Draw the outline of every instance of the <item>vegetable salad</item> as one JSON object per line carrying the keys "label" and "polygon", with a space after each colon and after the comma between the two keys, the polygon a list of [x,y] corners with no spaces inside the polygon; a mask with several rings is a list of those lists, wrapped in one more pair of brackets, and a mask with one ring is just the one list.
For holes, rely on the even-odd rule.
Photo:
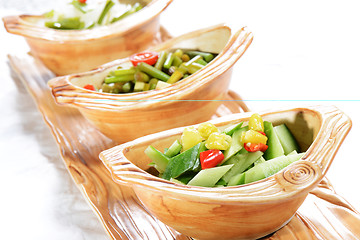
{"label": "vegetable salad", "polygon": [[100,89],[96,89],[93,85],[89,84],[83,86],[85,89],[102,92],[119,94],[124,93],[138,92],[156,89],[161,89],[171,85],[185,78],[201,69],[209,63],[216,55],[216,54],[205,52],[177,49],[172,51],[150,52],[143,52],[132,55],[130,59],[132,66],[127,68],[121,67],[113,71],[111,71],[105,79]]}
{"label": "vegetable salad", "polygon": [[185,128],[180,138],[162,152],[151,146],[146,147],[145,153],[152,161],[151,165],[155,167],[159,173],[159,177],[178,183],[197,186],[210,187],[218,187],[231,186],[245,184],[266,178],[274,174],[290,164],[300,159],[304,153],[300,153],[299,145],[290,131],[284,123],[274,127],[271,122],[263,121],[262,117],[258,114],[253,114],[250,118],[248,124],[241,122],[227,128],[221,132],[216,126],[211,123],[207,122],[200,124],[197,128],[191,127]]}
{"label": "vegetable salad", "polygon": [[47,19],[44,24],[46,27],[61,30],[75,30],[90,29],[97,26],[107,25],[118,21],[140,10],[144,7],[139,2],[132,5],[120,3],[120,0],[73,0],[61,8],[45,13],[44,15]]}

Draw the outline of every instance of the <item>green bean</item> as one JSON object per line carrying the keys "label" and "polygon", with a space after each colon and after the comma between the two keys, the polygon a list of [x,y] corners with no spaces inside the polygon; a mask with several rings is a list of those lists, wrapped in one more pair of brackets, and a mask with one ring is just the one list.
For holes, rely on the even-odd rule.
{"label": "green bean", "polygon": [[161,80],[165,82],[171,77],[167,74],[146,63],[142,62],[137,65],[140,70],[148,74],[153,77]]}
{"label": "green bean", "polygon": [[49,21],[45,22],[45,26],[49,28],[67,30],[74,30],[83,29],[85,25],[85,23],[81,21],[79,17],[75,17],[69,18],[59,17],[57,21]]}
{"label": "green bean", "polygon": [[135,81],[140,82],[147,82],[151,79],[150,78],[146,73],[138,71],[138,72],[135,73],[134,76]]}
{"label": "green bean", "polygon": [[101,13],[97,22],[99,24],[101,24],[105,16],[109,11],[115,4],[116,3],[112,2],[112,0],[107,0],[107,1],[104,8]]}
{"label": "green bean", "polygon": [[132,74],[135,74],[136,70],[135,68],[130,68],[128,69],[118,69],[113,71],[112,74],[112,75],[116,76],[120,76]]}
{"label": "green bean", "polygon": [[203,66],[203,65],[197,63],[193,63],[189,66],[188,67],[189,73],[193,74],[194,73],[201,69]]}
{"label": "green bean", "polygon": [[187,51],[186,54],[187,54],[191,57],[193,57],[197,55],[199,55],[203,57],[206,62],[210,62],[214,57],[214,55],[210,53],[206,52],[196,51]]}
{"label": "green bean", "polygon": [[111,23],[113,23],[122,19],[142,9],[142,7],[139,3],[135,3],[131,8],[124,13],[118,17],[113,18],[111,21]]}
{"label": "green bean", "polygon": [[132,88],[132,86],[131,82],[127,82],[123,85],[122,90],[125,92],[130,92]]}
{"label": "green bean", "polygon": [[180,57],[179,57],[174,54],[174,57],[172,65],[177,67],[183,62]]}
{"label": "green bean", "polygon": [[169,69],[172,65],[174,58],[174,54],[172,53],[168,53],[167,57],[163,65],[163,66],[165,69]]}
{"label": "green bean", "polygon": [[204,66],[208,64],[207,63],[205,60],[201,58],[202,59],[200,59],[196,61],[195,62],[200,64]]}
{"label": "green bean", "polygon": [[110,83],[123,82],[130,81],[134,80],[134,74],[129,74],[131,75],[115,76],[106,77],[104,81],[106,83]]}
{"label": "green bean", "polygon": [[157,61],[155,65],[155,68],[161,70],[163,65],[165,61],[167,56],[167,52],[165,51],[161,51],[159,54],[159,56]]}
{"label": "green bean", "polygon": [[180,58],[182,57],[183,53],[184,52],[180,49],[177,49],[174,53],[174,55]]}
{"label": "green bean", "polygon": [[152,90],[156,88],[157,83],[159,80],[155,78],[152,78],[149,82],[149,87],[150,85],[149,89]]}
{"label": "green bean", "polygon": [[172,84],[180,80],[183,76],[183,74],[178,70],[176,70],[171,76],[167,82],[168,83]]}
{"label": "green bean", "polygon": [[197,55],[183,65],[187,66],[186,67],[190,66],[192,64],[202,58],[200,55]]}

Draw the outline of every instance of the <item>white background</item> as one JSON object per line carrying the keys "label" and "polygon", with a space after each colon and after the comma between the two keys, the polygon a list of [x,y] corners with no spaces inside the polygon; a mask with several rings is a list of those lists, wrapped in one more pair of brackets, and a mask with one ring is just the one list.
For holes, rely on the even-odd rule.
{"label": "white background", "polygon": [[[236,63],[230,88],[240,94],[252,111],[257,111],[285,106],[335,105],[349,115],[353,122],[353,127],[338,153],[327,175],[337,192],[351,203],[356,209],[360,210],[359,176],[360,157],[357,151],[360,149],[360,96],[359,92],[360,68],[360,18],[358,1],[305,0],[296,2],[292,1],[194,0],[175,0],[161,16],[162,25],[174,36],[204,27],[220,23],[229,23],[238,27],[246,26],[254,33],[254,41],[243,57]],[[28,50],[22,37],[8,34],[0,25],[0,79],[2,87],[0,94],[0,152],[1,156],[0,179],[1,198],[0,203],[1,235],[9,239],[104,239],[108,238],[98,219],[87,204],[67,172],[61,159],[55,142],[30,96],[21,85],[17,86],[11,78],[6,54],[22,54]],[[41,13],[53,8],[54,1],[35,0],[31,1],[17,0],[8,1],[0,0],[0,16],[22,13]]]}

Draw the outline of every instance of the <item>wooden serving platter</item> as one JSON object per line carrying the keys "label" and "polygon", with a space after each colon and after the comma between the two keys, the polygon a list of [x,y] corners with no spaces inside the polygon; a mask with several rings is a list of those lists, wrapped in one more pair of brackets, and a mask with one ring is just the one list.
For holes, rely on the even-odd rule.
{"label": "wooden serving platter", "polygon": [[[45,122],[49,127],[58,145],[61,156],[67,168],[75,183],[92,208],[111,239],[192,239],[177,232],[164,224],[151,215],[143,206],[130,187],[119,185],[113,182],[109,173],[98,157],[100,152],[113,146],[116,144],[96,130],[76,109],[56,105],[47,86],[47,81],[55,76],[52,72],[30,56],[9,56],[10,66],[32,96]],[[309,195],[290,222],[280,230],[262,239],[282,239],[293,240],[320,239],[360,239],[360,214],[344,199],[336,193],[328,180],[324,179]],[[219,108],[213,118],[233,113],[250,111],[236,92],[229,91],[227,98]]]}

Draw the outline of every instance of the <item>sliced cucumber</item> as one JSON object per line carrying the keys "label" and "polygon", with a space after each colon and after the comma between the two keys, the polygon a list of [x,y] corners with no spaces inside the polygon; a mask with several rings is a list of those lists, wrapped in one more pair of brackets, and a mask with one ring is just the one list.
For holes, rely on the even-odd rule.
{"label": "sliced cucumber", "polygon": [[295,150],[300,153],[300,149],[298,144],[296,140],[290,131],[285,124],[280,124],[282,125],[275,126],[274,129],[284,150],[285,155],[287,155],[291,152]]}
{"label": "sliced cucumber", "polygon": [[276,173],[292,163],[300,159],[303,155],[303,153],[301,154],[293,154],[289,156],[280,156],[262,163],[256,165],[252,168],[245,172],[245,179],[244,183],[249,183],[257,181],[268,177]]}
{"label": "sliced cucumber", "polygon": [[223,132],[228,135],[232,136],[234,132],[238,130],[242,127],[243,123],[244,122],[239,122],[241,123],[235,124],[226,128]]}
{"label": "sliced cucumber", "polygon": [[267,160],[275,158],[284,155],[284,151],[279,139],[275,131],[271,122],[265,121],[264,122],[264,129],[265,133],[268,138],[267,142],[268,148],[265,152],[264,157]]}
{"label": "sliced cucumber", "polygon": [[210,168],[201,170],[193,179],[189,181],[187,185],[198,186],[209,187],[213,187],[219,180],[233,165],[231,163],[230,165],[226,165],[217,167]]}
{"label": "sliced cucumber", "polygon": [[247,127],[243,127],[235,131],[232,136],[232,139],[230,147],[226,150],[224,152],[224,160],[221,162],[223,163],[233,156],[243,148],[240,141],[241,139],[242,132],[246,131]]}
{"label": "sliced cucumber", "polygon": [[234,166],[221,178],[227,183],[228,183],[232,177],[238,174],[243,172],[250,166],[258,159],[263,155],[263,152],[259,151],[255,152],[247,152],[243,154],[238,154],[233,157],[233,158],[237,158],[237,162],[235,163],[234,161]]}
{"label": "sliced cucumber", "polygon": [[179,140],[175,140],[173,144],[169,147],[165,153],[166,156],[171,158],[172,157],[180,153],[181,149],[182,149],[182,145],[180,144]]}
{"label": "sliced cucumber", "polygon": [[245,173],[239,173],[241,174],[237,174],[232,177],[229,181],[227,185],[228,186],[234,186],[244,184],[245,178]]}
{"label": "sliced cucumber", "polygon": [[155,167],[160,173],[164,172],[167,166],[170,159],[169,157],[168,157],[164,154],[153,147],[152,146],[148,146],[145,150],[145,154],[153,161]]}

